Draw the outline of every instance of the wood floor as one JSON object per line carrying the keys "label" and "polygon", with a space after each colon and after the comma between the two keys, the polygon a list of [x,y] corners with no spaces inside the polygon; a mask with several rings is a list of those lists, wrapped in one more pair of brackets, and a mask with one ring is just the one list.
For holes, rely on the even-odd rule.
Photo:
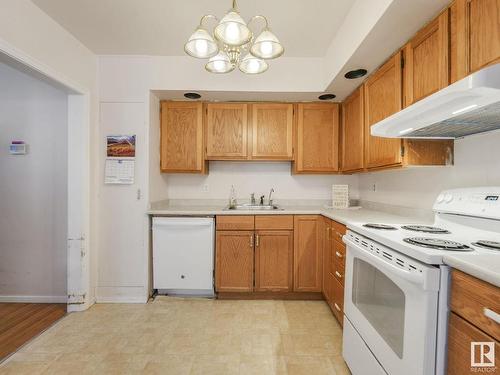
{"label": "wood floor", "polygon": [[66,314],[66,304],[44,304],[22,303],[0,303],[0,361],[7,356],[15,351],[25,343],[46,329],[56,321]]}

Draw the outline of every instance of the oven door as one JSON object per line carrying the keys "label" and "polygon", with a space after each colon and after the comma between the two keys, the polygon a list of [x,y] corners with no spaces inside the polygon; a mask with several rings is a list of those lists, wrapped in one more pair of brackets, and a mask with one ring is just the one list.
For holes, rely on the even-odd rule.
{"label": "oven door", "polygon": [[[437,313],[439,282],[439,269],[423,264],[394,251],[385,248],[381,249],[362,245],[345,236],[347,247],[344,311],[345,317],[366,344],[371,353],[389,375],[427,375],[435,373],[435,358]],[[405,269],[390,261],[390,257],[413,265],[417,264],[417,271]],[[358,349],[344,340],[347,345],[344,349],[347,357],[354,358]]]}

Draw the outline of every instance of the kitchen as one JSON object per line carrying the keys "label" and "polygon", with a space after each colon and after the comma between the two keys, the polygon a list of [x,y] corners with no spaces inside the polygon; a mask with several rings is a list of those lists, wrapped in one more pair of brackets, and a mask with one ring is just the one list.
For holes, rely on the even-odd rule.
{"label": "kitchen", "polygon": [[[55,0],[4,2],[12,17],[28,14],[59,36],[69,31],[98,55],[93,61],[96,77],[78,65],[72,70],[62,66],[55,55],[49,58],[17,35],[25,35],[11,22],[2,23],[0,37],[56,70],[85,82],[89,95],[88,194],[89,222],[85,229],[85,267],[88,277],[82,304],[53,327],[57,331],[89,330],[76,344],[49,330],[1,365],[0,371],[27,369],[30,354],[47,353],[43,346],[52,344],[55,356],[39,356],[31,368],[50,373],[70,365],[72,352],[85,369],[105,373],[115,369],[169,373],[194,373],[205,365],[216,373],[297,373],[461,374],[477,369],[495,371],[499,335],[498,306],[499,260],[495,242],[499,242],[497,201],[500,189],[498,135],[493,108],[498,99],[499,29],[497,1],[482,0],[446,2],[372,2],[350,1],[309,5],[299,1],[290,6],[289,15],[316,15],[317,24],[307,22],[298,32],[332,24],[331,35],[307,34],[318,39],[317,50],[291,31],[291,21],[270,4],[237,2],[244,20],[262,13],[287,52],[268,61],[269,70],[257,75],[244,73],[252,64],[227,74],[204,72],[205,61],[180,54],[202,14],[224,15],[230,4],[207,4],[182,12],[183,7],[163,9],[163,16],[177,14],[187,25],[182,33],[169,33],[167,45],[175,51],[158,53],[147,33],[127,44],[111,44],[124,35],[105,35],[102,31],[119,24],[127,14],[99,21],[92,36],[85,20],[98,4],[80,7],[81,20],[74,20],[72,6]],[[122,164],[133,164],[132,183],[104,183],[115,161],[106,152],[110,136],[134,136],[134,159],[123,158]],[[488,343],[474,366],[471,361],[471,342]],[[217,327],[220,343],[200,349],[192,340],[212,338]],[[83,54],[79,40],[57,39]],[[186,225],[203,225],[204,234],[187,233]],[[257,37],[265,21],[258,17],[251,28]],[[208,16],[203,25],[211,32],[217,23]],[[165,324],[160,337],[152,333],[155,323]],[[91,346],[106,352],[90,360]],[[201,286],[182,286],[201,278],[207,276]],[[318,96],[335,93],[337,97],[321,101]],[[122,328],[134,322],[129,337]],[[66,351],[53,343],[58,339],[65,343]],[[324,6],[333,15],[320,17]],[[109,341],[96,336],[107,332]],[[153,18],[154,10],[143,10]],[[300,50],[300,42],[310,50]]]}

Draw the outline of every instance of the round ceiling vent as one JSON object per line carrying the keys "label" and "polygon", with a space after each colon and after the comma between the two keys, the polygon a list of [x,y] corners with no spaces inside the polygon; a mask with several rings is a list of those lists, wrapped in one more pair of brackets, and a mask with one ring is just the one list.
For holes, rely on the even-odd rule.
{"label": "round ceiling vent", "polygon": [[331,100],[337,97],[335,96],[337,95],[331,94],[325,93],[327,94],[323,94],[318,97],[319,100]]}
{"label": "round ceiling vent", "polygon": [[355,79],[360,78],[366,75],[367,74],[367,70],[365,69],[359,69],[355,70],[352,70],[348,72],[345,74],[345,78],[350,79]]}
{"label": "round ceiling vent", "polygon": [[201,97],[201,95],[197,93],[193,92],[188,92],[184,94],[184,98],[185,96],[186,98],[195,100],[196,99],[200,99]]}

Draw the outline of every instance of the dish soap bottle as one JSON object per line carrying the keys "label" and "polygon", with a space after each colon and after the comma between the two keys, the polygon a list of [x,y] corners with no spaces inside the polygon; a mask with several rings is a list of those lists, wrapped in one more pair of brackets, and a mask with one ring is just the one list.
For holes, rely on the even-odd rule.
{"label": "dish soap bottle", "polygon": [[231,188],[229,202],[229,209],[235,209],[237,205],[236,194],[234,186],[235,185],[231,185]]}

